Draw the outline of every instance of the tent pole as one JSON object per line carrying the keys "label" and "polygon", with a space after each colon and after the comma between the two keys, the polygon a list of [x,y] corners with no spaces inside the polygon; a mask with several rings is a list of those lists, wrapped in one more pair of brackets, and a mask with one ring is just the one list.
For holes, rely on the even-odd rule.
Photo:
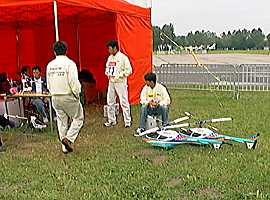
{"label": "tent pole", "polygon": [[58,17],[57,6],[57,2],[54,0],[53,9],[54,7],[54,18],[55,32],[55,40],[58,41],[59,41],[59,37],[58,22]]}
{"label": "tent pole", "polygon": [[113,15],[116,17],[114,17],[116,25],[115,27],[115,31],[118,43],[119,47],[118,45],[120,51],[121,47],[119,46],[121,46],[120,42],[120,38],[118,28],[118,14],[116,13]]}
{"label": "tent pole", "polygon": [[81,54],[80,50],[81,52],[80,44],[79,29],[79,24],[77,21],[77,25],[76,29],[77,27],[76,34],[77,44],[78,58],[80,72],[82,70],[81,63]]}
{"label": "tent pole", "polygon": [[19,50],[20,52],[19,44],[20,46],[19,41],[19,26],[17,22],[16,24],[16,58],[17,70],[20,71],[20,53]]}

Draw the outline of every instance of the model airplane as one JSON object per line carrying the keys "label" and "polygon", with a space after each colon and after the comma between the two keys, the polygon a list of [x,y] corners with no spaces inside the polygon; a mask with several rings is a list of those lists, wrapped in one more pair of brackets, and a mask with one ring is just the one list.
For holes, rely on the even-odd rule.
{"label": "model airplane", "polygon": [[[10,115],[4,114],[4,116],[7,120],[10,116],[10,118],[14,118],[18,119],[25,120],[27,124],[28,124],[30,128],[39,129],[43,129],[47,127],[47,125],[42,122],[39,120],[38,120],[36,116],[32,116],[32,115],[28,117],[28,118],[16,115]],[[25,124],[23,123],[20,125],[22,126]]]}
{"label": "model airplane", "polygon": [[199,120],[193,123],[189,123],[175,124],[185,120],[189,118],[189,116],[187,116],[173,121],[167,126],[161,128],[157,127],[147,130],[139,134],[139,136],[142,136],[144,141],[149,144],[165,148],[172,148],[180,144],[189,144],[210,145],[214,147],[215,149],[219,149],[222,145],[231,142],[235,142],[244,143],[248,149],[255,149],[257,141],[259,134],[252,135],[248,138],[244,138],[231,136],[220,133],[215,127],[209,126],[211,128],[204,128],[203,126],[209,123],[231,121],[233,118],[223,118],[204,120]]}

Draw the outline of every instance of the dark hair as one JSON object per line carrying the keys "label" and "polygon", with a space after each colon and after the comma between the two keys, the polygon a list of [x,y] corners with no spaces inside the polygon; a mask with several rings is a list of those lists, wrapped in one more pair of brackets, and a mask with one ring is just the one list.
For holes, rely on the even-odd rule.
{"label": "dark hair", "polygon": [[63,41],[58,41],[54,43],[53,48],[53,49],[57,56],[58,55],[66,55],[67,49],[67,44]]}
{"label": "dark hair", "polygon": [[109,47],[115,48],[116,46],[117,50],[119,49],[118,42],[115,40],[111,40],[109,41],[108,41],[106,46]]}
{"label": "dark hair", "polygon": [[80,81],[84,81],[86,82],[93,83],[95,84],[96,82],[92,73],[85,69],[83,69],[83,70],[79,72],[78,77]]}
{"label": "dark hair", "polygon": [[156,74],[151,72],[146,74],[145,75],[144,77],[145,81],[151,81],[155,83],[156,85],[156,79],[157,81]]}
{"label": "dark hair", "polygon": [[21,74],[27,74],[25,73],[29,72],[30,67],[28,66],[23,66],[21,69]]}
{"label": "dark hair", "polygon": [[2,72],[1,74],[0,72],[0,84],[4,82],[6,82],[7,78],[7,73],[6,72]]}
{"label": "dark hair", "polygon": [[41,72],[41,68],[38,66],[34,66],[32,69],[32,71],[37,70],[40,72]]}

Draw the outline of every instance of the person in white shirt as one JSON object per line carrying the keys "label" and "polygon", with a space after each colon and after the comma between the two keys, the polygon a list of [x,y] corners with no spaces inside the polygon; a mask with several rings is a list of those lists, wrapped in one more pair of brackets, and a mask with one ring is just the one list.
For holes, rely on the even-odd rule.
{"label": "person in white shirt", "polygon": [[[41,68],[38,66],[34,66],[32,69],[33,77],[31,81],[32,81],[32,92],[41,94],[44,93],[48,92],[47,88],[46,79],[41,77]],[[33,104],[36,108],[39,114],[43,117],[43,121],[44,123],[48,123],[48,119],[47,114],[45,108],[45,99],[40,97],[32,97],[31,100],[32,106]]]}
{"label": "person in white shirt", "polygon": [[[53,47],[56,58],[50,62],[47,66],[47,86],[52,96],[52,104],[57,116],[57,123],[59,135],[59,138],[62,144],[62,150],[64,153],[73,152],[73,147],[72,145],[75,141],[81,128],[82,128],[84,120],[83,108],[80,102],[81,85],[78,79],[78,72],[76,64],[70,59],[66,55],[67,50],[67,46],[65,42],[59,41],[54,43]],[[69,128],[68,122],[70,117],[71,123]]]}
{"label": "person in white shirt", "polygon": [[129,60],[126,55],[119,51],[118,42],[114,40],[107,42],[108,50],[110,54],[107,60],[106,65],[105,73],[107,76],[109,81],[107,93],[107,102],[108,108],[107,112],[108,120],[104,125],[107,127],[110,127],[116,125],[115,107],[116,99],[116,95],[118,95],[120,103],[121,108],[122,108],[125,127],[128,128],[131,126],[130,105],[128,99],[128,89],[127,78],[132,72],[132,68]]}
{"label": "person in white shirt", "polygon": [[146,121],[148,115],[153,116],[151,115],[157,116],[161,115],[162,119],[162,125],[164,126],[168,124],[168,106],[171,102],[170,97],[166,88],[166,87],[157,82],[156,74],[152,73],[147,73],[144,77],[145,82],[146,84],[143,88],[140,95],[141,110],[140,115],[140,123],[139,127],[136,132],[139,134],[140,133],[144,131],[145,131]]}
{"label": "person in white shirt", "polygon": [[30,92],[32,88],[30,87],[32,87],[31,84],[31,79],[29,75],[30,67],[26,65],[27,66],[23,66],[21,70],[21,80],[22,86],[21,84],[20,92]]}

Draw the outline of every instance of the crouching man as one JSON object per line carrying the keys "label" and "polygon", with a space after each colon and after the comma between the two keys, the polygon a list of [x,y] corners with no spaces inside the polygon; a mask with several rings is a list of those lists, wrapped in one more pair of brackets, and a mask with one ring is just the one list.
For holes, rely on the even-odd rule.
{"label": "crouching man", "polygon": [[[67,153],[74,151],[72,145],[76,139],[80,130],[83,125],[84,117],[83,112],[83,108],[80,102],[81,85],[78,78],[78,73],[76,65],[73,61],[66,56],[67,47],[65,42],[59,41],[55,43],[53,47],[56,58],[49,63],[47,67],[47,86],[49,90],[52,95],[52,104],[57,116],[57,123],[59,135],[59,138],[62,144],[62,149],[63,153]],[[70,127],[68,124],[69,118],[71,122]]]}
{"label": "crouching man", "polygon": [[161,114],[162,120],[162,125],[164,126],[168,124],[168,106],[170,103],[170,97],[166,88],[162,85],[158,83],[157,82],[156,74],[152,73],[148,73],[144,76],[145,84],[146,84],[143,88],[141,92],[140,99],[141,106],[140,119],[140,123],[139,127],[136,131],[136,132],[135,136],[139,134],[144,131],[145,131],[146,122],[147,118],[148,115],[153,116],[160,116]]}

